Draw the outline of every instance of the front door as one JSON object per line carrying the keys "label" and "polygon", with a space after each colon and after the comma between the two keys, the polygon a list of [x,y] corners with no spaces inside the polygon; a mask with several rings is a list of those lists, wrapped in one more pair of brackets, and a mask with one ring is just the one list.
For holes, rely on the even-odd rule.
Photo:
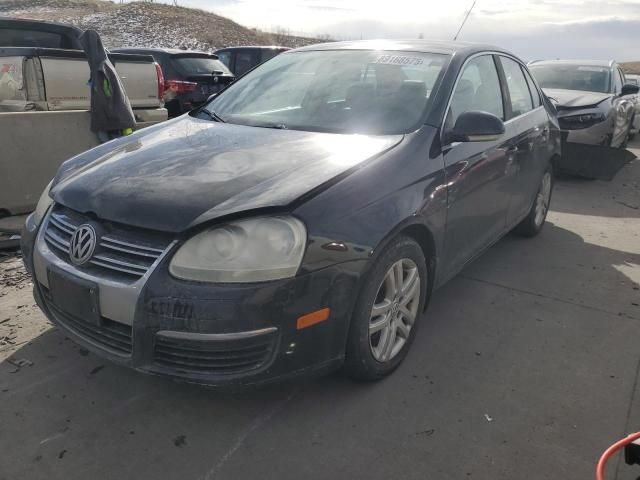
{"label": "front door", "polygon": [[[452,274],[459,270],[468,261],[504,233],[510,198],[510,185],[515,174],[514,159],[516,149],[507,134],[496,141],[456,143],[444,146],[443,153],[448,194],[448,206],[445,248],[445,270]],[[505,107],[496,66],[493,55],[483,55],[472,58],[465,64],[457,82],[451,101],[444,127],[444,139],[461,113],[469,111],[486,111],[505,120]]]}

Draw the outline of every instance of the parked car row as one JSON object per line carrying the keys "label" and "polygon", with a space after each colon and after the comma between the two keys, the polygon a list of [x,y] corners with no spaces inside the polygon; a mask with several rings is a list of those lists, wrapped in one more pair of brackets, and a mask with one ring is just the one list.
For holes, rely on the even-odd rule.
{"label": "parked car row", "polygon": [[213,386],[252,385],[344,367],[353,378],[375,381],[392,373],[408,354],[432,293],[508,232],[531,238],[542,231],[551,202],[555,170],[571,171],[576,156],[564,157],[573,148],[585,148],[599,159],[595,173],[583,168],[579,173],[600,176],[621,158],[633,115],[631,103],[639,88],[629,84],[615,63],[537,62],[528,65],[506,49],[449,42],[409,41],[332,42],[283,52],[245,73],[227,69],[216,55],[160,50],[151,52],[177,97],[164,97],[178,109],[193,109],[175,119],[105,143],[66,161],[42,194],[34,213],[28,217],[21,237],[25,263],[34,280],[34,295],[41,310],[70,337],[102,357],[137,370]]}
{"label": "parked car row", "polygon": [[633,131],[636,114],[635,103],[638,85],[628,81],[620,67],[613,61],[551,60],[531,62],[529,68],[549,98],[555,102],[561,128],[567,132],[567,140],[573,142],[625,148],[630,135]]}
{"label": "parked car row", "polygon": [[211,54],[173,49],[133,48],[112,49],[112,52],[151,55],[161,68],[164,82],[162,95],[170,118],[180,115],[202,105],[211,95],[220,91],[233,81],[235,77],[227,67],[220,61],[216,55]]}
{"label": "parked car row", "polygon": [[[637,132],[640,125],[640,103],[638,99],[638,85],[629,81],[616,61],[562,60],[530,61],[529,68],[548,97],[555,105],[564,143],[561,167],[570,173],[588,177],[610,179],[627,160],[630,154],[626,150],[627,143]],[[592,148],[586,149],[583,145],[611,147],[618,150]],[[603,162],[602,156],[607,156],[607,161]]]}
{"label": "parked car row", "polygon": [[[82,31],[73,26],[34,21],[1,18],[0,23],[0,144],[2,148],[0,164],[0,216],[33,212],[41,191],[55,173],[62,162],[75,155],[100,144],[100,137],[91,129],[90,92],[88,85],[90,70],[87,58],[79,39]],[[143,128],[167,120],[167,111],[164,107],[161,91],[163,85],[162,74],[150,55],[112,53],[108,56],[115,68],[127,93],[129,103],[136,121],[135,128]]]}
{"label": "parked car row", "polygon": [[250,70],[283,52],[290,49],[286,47],[274,46],[245,46],[241,47],[230,47],[219,49],[215,53],[224,64],[237,76],[241,76]]}
{"label": "parked car row", "polygon": [[218,50],[214,54],[195,51],[172,49],[148,48],[115,48],[111,52],[151,55],[159,65],[162,71],[164,78],[163,98],[170,118],[176,117],[201,105],[212,95],[218,93],[241,75],[288,49],[284,47],[230,47]]}

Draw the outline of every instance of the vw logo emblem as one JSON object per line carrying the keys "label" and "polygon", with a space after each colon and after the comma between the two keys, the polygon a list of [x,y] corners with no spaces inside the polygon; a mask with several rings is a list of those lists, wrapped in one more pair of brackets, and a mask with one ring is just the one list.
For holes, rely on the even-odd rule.
{"label": "vw logo emblem", "polygon": [[97,236],[94,228],[88,224],[83,224],[76,229],[71,238],[69,250],[70,261],[76,265],[81,265],[85,263],[90,259],[94,252],[96,245]]}

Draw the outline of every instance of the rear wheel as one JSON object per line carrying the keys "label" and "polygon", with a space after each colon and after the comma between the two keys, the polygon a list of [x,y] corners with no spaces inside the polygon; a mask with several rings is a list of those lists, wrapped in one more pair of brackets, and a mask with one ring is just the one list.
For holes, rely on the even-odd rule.
{"label": "rear wheel", "polygon": [[532,206],[527,216],[522,222],[515,227],[514,232],[519,235],[527,237],[532,237],[538,234],[544,225],[548,211],[552,194],[553,184],[553,178],[552,167],[549,166],[542,177],[539,188]]}
{"label": "rear wheel", "polygon": [[348,374],[356,379],[367,380],[376,380],[382,378],[395,370],[405,357],[415,336],[417,323],[423,310],[427,289],[427,270],[425,258],[421,248],[412,238],[400,237],[386,247],[374,264],[357,301],[351,323],[346,353],[345,368]]}

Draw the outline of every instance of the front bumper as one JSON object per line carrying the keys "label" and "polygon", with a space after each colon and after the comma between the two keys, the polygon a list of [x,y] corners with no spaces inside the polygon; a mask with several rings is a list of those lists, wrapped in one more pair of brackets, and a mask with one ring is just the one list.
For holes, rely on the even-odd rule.
{"label": "front bumper", "polygon": [[613,137],[614,129],[610,120],[605,120],[605,121],[598,123],[587,128],[571,130],[561,128],[562,136],[567,142],[591,145],[597,145],[608,146]]}
{"label": "front bumper", "polygon": [[[264,383],[288,377],[337,367],[342,363],[350,318],[364,262],[356,261],[342,263],[290,279],[255,284],[219,285],[177,280],[168,275],[169,255],[165,254],[147,275],[132,284],[123,284],[89,275],[53,253],[35,226],[27,222],[22,238],[25,263],[34,276],[34,297],[46,316],[75,341],[102,357],[143,372],[164,375],[190,382],[216,386],[244,386]],[[96,285],[99,320],[90,323],[66,311],[57,304],[52,295],[49,275],[51,270],[71,280]],[[322,308],[331,308],[328,320],[299,331],[295,324],[299,317]]]}

